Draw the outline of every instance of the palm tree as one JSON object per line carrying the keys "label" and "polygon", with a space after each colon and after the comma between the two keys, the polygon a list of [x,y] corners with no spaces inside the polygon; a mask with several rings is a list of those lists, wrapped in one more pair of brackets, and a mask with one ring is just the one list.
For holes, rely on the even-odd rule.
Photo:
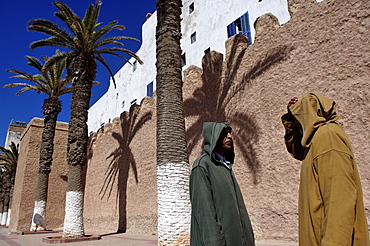
{"label": "palm tree", "polygon": [[[36,68],[41,74],[31,75],[15,69],[8,69],[7,72],[10,72],[18,74],[10,78],[24,79],[29,80],[32,84],[24,83],[14,83],[5,85],[4,87],[14,87],[19,86],[24,87],[16,93],[18,95],[23,92],[32,90],[38,93],[42,93],[48,96],[44,101],[43,105],[44,125],[41,141],[38,177],[38,181],[36,191],[34,210],[31,226],[31,231],[35,230],[45,230],[46,226],[45,222],[48,185],[49,175],[53,158],[55,129],[58,115],[61,111],[62,107],[62,103],[59,97],[72,92],[72,87],[70,87],[70,80],[61,78],[66,68],[66,64],[65,60],[55,63],[48,67],[44,67],[38,59],[30,56],[26,56],[29,65]],[[59,55],[60,51],[56,51],[55,55]],[[47,62],[49,58],[45,57],[44,60]]]}
{"label": "palm tree", "polygon": [[3,203],[3,214],[2,218],[1,225],[8,225],[9,223],[10,211],[10,207],[11,203],[14,184],[17,165],[19,153],[19,145],[12,142],[7,150],[4,146],[0,146],[0,168],[3,172],[3,189],[5,193]]}
{"label": "palm tree", "polygon": [[78,238],[84,236],[83,222],[82,218],[83,212],[83,166],[86,161],[87,139],[88,139],[87,118],[91,94],[91,90],[96,73],[97,61],[101,62],[108,70],[114,80],[112,72],[105,60],[102,54],[108,54],[117,56],[127,61],[128,60],[116,52],[122,52],[129,55],[142,62],[134,53],[121,47],[123,44],[118,40],[125,39],[138,39],[122,36],[104,38],[109,32],[115,29],[121,30],[125,27],[121,25],[117,25],[118,21],[113,21],[102,27],[98,20],[101,5],[101,1],[97,0],[95,4],[90,4],[83,19],[78,16],[65,4],[55,0],[54,5],[59,11],[54,14],[66,25],[67,29],[51,21],[43,19],[35,19],[28,22],[28,29],[49,35],[50,37],[42,40],[36,41],[31,44],[31,49],[48,46],[57,46],[69,49],[56,55],[47,62],[46,66],[59,60],[66,59],[71,64],[68,74],[72,79],[73,87],[68,136],[68,150],[67,159],[69,168],[68,175],[68,182],[66,198],[66,206],[63,236],[64,238],[71,237]]}
{"label": "palm tree", "polygon": [[[181,37],[180,19],[182,3],[182,0],[157,0],[156,4],[157,10],[157,25],[156,42],[157,48],[156,52],[157,60],[156,64],[157,70],[156,80],[157,84],[157,171],[158,197],[158,245],[179,245],[188,244],[190,223],[190,203],[188,187],[189,173],[189,164],[186,145],[184,116],[182,104],[182,74],[180,41]],[[172,226],[176,223],[176,227]]]}

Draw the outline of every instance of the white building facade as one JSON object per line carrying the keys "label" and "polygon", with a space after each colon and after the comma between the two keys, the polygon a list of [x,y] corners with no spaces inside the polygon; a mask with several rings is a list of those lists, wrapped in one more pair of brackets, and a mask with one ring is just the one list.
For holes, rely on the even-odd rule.
{"label": "white building facade", "polygon": [[[201,67],[201,61],[203,56],[208,52],[212,50],[225,54],[225,41],[231,36],[237,33],[241,33],[250,38],[250,44],[253,43],[255,32],[253,25],[257,18],[266,13],[271,13],[276,16],[281,24],[287,22],[290,18],[287,0],[183,0],[182,19],[182,38],[181,42],[183,69],[186,69],[190,65],[195,65]],[[153,95],[155,88],[156,66],[155,68],[156,56],[156,44],[155,36],[157,20],[155,11],[146,21],[142,27],[142,44],[140,48],[136,53],[145,63],[141,65],[133,59],[129,60],[132,64],[127,63],[115,74],[116,88],[111,79],[108,91],[89,109],[88,122],[89,132],[95,132],[106,123],[111,122],[115,117],[119,117],[123,111],[128,111],[132,104],[139,104],[144,97]]]}
{"label": "white building facade", "polygon": [[9,125],[8,128],[4,147],[7,149],[11,148],[10,147],[10,145],[13,141],[16,145],[20,144],[22,133],[26,127],[27,125],[27,123],[22,121],[18,121],[12,120]]}

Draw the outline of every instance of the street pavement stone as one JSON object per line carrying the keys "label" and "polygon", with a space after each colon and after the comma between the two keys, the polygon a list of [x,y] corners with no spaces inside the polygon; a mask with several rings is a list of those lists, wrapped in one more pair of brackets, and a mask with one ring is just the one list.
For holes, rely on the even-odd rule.
{"label": "street pavement stone", "polygon": [[[88,245],[95,246],[113,246],[117,245],[128,246],[142,246],[157,245],[157,235],[140,234],[124,233],[110,233],[106,234],[97,232],[86,232],[87,235],[100,236],[101,240],[86,241],[63,243],[58,243],[58,245],[75,246],[84,246]],[[61,232],[60,230],[50,233],[42,233],[21,235],[20,233],[9,233],[8,228],[0,228],[0,246],[42,246],[51,245],[51,243],[42,242],[44,238],[55,237],[61,236]],[[256,244],[258,246],[297,246],[297,243],[285,242],[257,241]]]}

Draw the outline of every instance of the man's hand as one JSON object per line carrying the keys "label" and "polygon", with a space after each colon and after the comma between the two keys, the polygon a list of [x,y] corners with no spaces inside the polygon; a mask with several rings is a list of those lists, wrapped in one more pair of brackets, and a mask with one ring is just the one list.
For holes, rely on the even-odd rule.
{"label": "man's hand", "polygon": [[287,106],[288,112],[289,114],[290,112],[289,107],[295,104],[299,99],[298,97],[293,97],[289,102]]}
{"label": "man's hand", "polygon": [[288,111],[287,115],[291,118],[293,119],[294,117],[293,125],[294,125],[298,126],[299,124],[295,117],[292,114],[289,108],[296,103],[299,99],[298,97],[294,97],[291,99],[290,100],[287,106],[287,111]]}

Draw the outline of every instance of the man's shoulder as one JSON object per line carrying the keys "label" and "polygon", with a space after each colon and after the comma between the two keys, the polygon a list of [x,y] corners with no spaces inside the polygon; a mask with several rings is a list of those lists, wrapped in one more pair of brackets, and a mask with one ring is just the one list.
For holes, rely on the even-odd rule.
{"label": "man's shoulder", "polygon": [[207,168],[209,164],[210,160],[210,156],[208,154],[204,153],[204,154],[200,156],[200,157],[196,159],[193,165],[192,169],[199,167]]}
{"label": "man's shoulder", "polygon": [[317,156],[323,153],[327,153],[329,151],[334,150],[347,153],[352,156],[352,148],[349,140],[346,134],[340,125],[336,123],[330,123],[320,127],[316,132],[312,140],[312,146],[315,146],[313,151],[314,156]]}

